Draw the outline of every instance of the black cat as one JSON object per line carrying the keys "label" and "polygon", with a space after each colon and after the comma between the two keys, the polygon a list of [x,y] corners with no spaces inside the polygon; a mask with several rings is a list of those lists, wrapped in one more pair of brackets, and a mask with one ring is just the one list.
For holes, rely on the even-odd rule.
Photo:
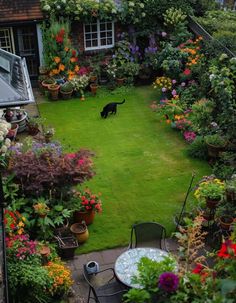
{"label": "black cat", "polygon": [[125,98],[122,102],[115,102],[109,103],[103,108],[102,112],[100,112],[102,118],[107,118],[109,112],[116,114],[117,110],[117,105],[119,104],[123,104],[125,102]]}

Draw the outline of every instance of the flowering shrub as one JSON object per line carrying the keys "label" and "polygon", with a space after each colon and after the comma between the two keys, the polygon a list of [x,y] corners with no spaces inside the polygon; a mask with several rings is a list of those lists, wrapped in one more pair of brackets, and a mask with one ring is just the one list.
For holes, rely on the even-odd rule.
{"label": "flowering shrub", "polygon": [[29,236],[27,234],[24,234],[20,235],[15,235],[11,237],[6,237],[7,257],[9,258],[17,260],[23,260],[29,258],[33,255],[37,255],[37,242],[35,241],[29,240]]}
{"label": "flowering shrub", "polygon": [[200,201],[204,200],[203,201],[207,198],[214,199],[220,199],[222,198],[225,191],[225,182],[218,179],[213,176],[210,176],[202,179],[198,185],[196,191],[195,189],[194,196]]}
{"label": "flowering shrub", "polygon": [[46,204],[47,203],[39,202],[33,205],[34,211],[37,214],[41,216],[47,215],[49,213],[50,209]]}
{"label": "flowering shrub", "polygon": [[165,118],[167,123],[175,122],[179,116],[183,114],[183,110],[181,107],[178,96],[176,97],[178,98],[173,98],[170,100],[162,100],[162,104],[159,105],[158,108],[157,112],[161,113]]}
{"label": "flowering shrub", "polygon": [[45,25],[43,30],[44,44],[45,47],[44,52],[44,57],[45,63],[48,67],[50,71],[49,76],[59,75],[64,76],[69,80],[71,80],[79,70],[77,52],[76,50],[72,49],[70,40],[68,36],[69,34],[69,26],[68,22],[59,22],[53,21],[48,29]]}
{"label": "flowering shrub", "polygon": [[168,293],[175,292],[177,290],[179,283],[179,277],[175,274],[172,272],[163,272],[159,277],[159,288],[163,290]]}
{"label": "flowering shrub", "polygon": [[0,119],[0,164],[3,165],[5,164],[5,155],[8,149],[11,145],[11,143],[10,139],[6,138],[5,138],[11,128],[11,124],[2,119]]}
{"label": "flowering shrub", "polygon": [[49,262],[48,263],[45,267],[45,268],[48,272],[48,274],[51,279],[51,284],[49,288],[50,293],[53,295],[62,295],[68,292],[73,283],[73,282],[70,269],[65,266],[61,263]]}
{"label": "flowering shrub", "polygon": [[32,150],[16,152],[12,151],[7,172],[10,174],[14,173],[13,181],[19,184],[21,191],[27,195],[38,196],[42,195],[48,197],[62,197],[67,194],[71,186],[83,183],[86,180],[90,179],[94,174],[92,167],[92,161],[91,159],[92,153],[87,150],[81,150],[77,152],[68,154],[58,154],[58,148],[56,144],[54,147],[50,144],[50,149],[40,150],[40,154]]}
{"label": "flowering shrub", "polygon": [[10,235],[11,236],[15,234],[19,235],[23,234],[24,230],[25,223],[26,219],[17,211],[11,211],[7,209],[5,209],[4,214],[4,221],[6,233]]}
{"label": "flowering shrub", "polygon": [[186,119],[184,115],[176,115],[175,118],[176,128],[180,130],[184,130],[189,129],[189,128],[191,125],[191,121],[190,121],[187,119]]}
{"label": "flowering shrub", "polygon": [[74,197],[72,199],[73,208],[76,210],[83,211],[89,211],[93,210],[97,212],[101,212],[102,210],[102,204],[100,198],[99,198],[101,194],[92,194],[90,190],[88,189],[87,189],[83,191],[77,191],[74,193]]}
{"label": "flowering shrub", "polygon": [[[204,39],[200,36],[194,40],[190,39],[185,43],[182,43],[179,47],[181,51],[182,52],[188,54],[186,65],[186,66],[191,68],[193,66],[199,63],[201,61],[199,61],[203,56],[203,54],[201,54],[201,47],[202,39]],[[191,70],[187,69],[185,69],[185,76],[187,70],[189,75],[189,70],[191,73]]]}

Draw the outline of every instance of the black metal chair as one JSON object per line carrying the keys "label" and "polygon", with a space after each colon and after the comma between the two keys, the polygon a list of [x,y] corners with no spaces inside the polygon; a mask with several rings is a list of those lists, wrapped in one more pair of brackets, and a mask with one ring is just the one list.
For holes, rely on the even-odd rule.
{"label": "black metal chair", "polygon": [[[109,268],[100,271],[95,274],[89,274],[86,268],[86,265],[83,265],[83,272],[84,278],[87,283],[89,287],[89,290],[87,302],[88,303],[90,302],[90,299],[92,299],[97,303],[121,303],[123,295],[127,292],[127,287],[125,286],[116,279],[115,273],[113,268]],[[110,277],[108,279],[108,277],[109,272],[110,273]],[[104,283],[105,279],[107,281]]]}
{"label": "black metal chair", "polygon": [[166,239],[166,232],[165,227],[158,223],[154,222],[144,222],[142,223],[134,224],[132,227],[131,233],[131,237],[129,247],[128,246],[129,249],[141,247],[147,247],[158,248],[162,249],[167,250],[165,241]]}

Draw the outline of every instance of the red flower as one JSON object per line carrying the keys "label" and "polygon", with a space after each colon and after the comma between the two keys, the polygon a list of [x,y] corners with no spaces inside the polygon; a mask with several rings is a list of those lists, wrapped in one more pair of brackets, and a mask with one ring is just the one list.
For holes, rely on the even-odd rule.
{"label": "red flower", "polygon": [[62,42],[63,44],[63,37],[59,35],[56,35],[56,42],[61,44]]}
{"label": "red flower", "polygon": [[189,69],[185,69],[183,73],[183,74],[187,76],[191,74],[191,70]]}
{"label": "red flower", "polygon": [[65,33],[65,31],[63,27],[59,32],[59,35],[63,37]]}
{"label": "red flower", "polygon": [[197,263],[196,267],[192,270],[192,273],[197,274],[201,274],[201,273],[204,268],[202,265],[203,264]]}
{"label": "red flower", "polygon": [[232,243],[232,241],[230,240],[228,240],[223,243],[222,244],[221,248],[218,252],[217,255],[222,258],[230,258],[234,256],[236,256],[236,244]]}
{"label": "red flower", "polygon": [[12,229],[16,228],[15,227],[15,226],[12,222],[10,225],[11,230]]}
{"label": "red flower", "polygon": [[72,50],[72,52],[71,50],[72,56],[76,56],[76,50]]}

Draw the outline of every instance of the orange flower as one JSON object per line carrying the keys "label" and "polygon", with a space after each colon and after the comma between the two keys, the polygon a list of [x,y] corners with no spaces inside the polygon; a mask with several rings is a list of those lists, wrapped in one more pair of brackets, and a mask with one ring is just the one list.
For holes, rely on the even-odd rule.
{"label": "orange flower", "polygon": [[67,52],[70,50],[68,49],[70,48],[66,47],[63,49]]}
{"label": "orange flower", "polygon": [[72,63],[76,62],[76,58],[74,57],[73,56],[70,60],[71,64]]}
{"label": "orange flower", "polygon": [[65,65],[64,65],[61,63],[60,63],[58,68],[60,71],[64,71],[65,69]]}
{"label": "orange flower", "polygon": [[54,62],[58,63],[57,64],[61,61],[60,57],[55,57],[54,60]]}
{"label": "orange flower", "polygon": [[79,67],[77,64],[74,69],[75,72],[78,72],[80,68]]}
{"label": "orange flower", "polygon": [[168,118],[166,121],[167,124],[170,124],[171,122],[170,118],[169,120]]}

